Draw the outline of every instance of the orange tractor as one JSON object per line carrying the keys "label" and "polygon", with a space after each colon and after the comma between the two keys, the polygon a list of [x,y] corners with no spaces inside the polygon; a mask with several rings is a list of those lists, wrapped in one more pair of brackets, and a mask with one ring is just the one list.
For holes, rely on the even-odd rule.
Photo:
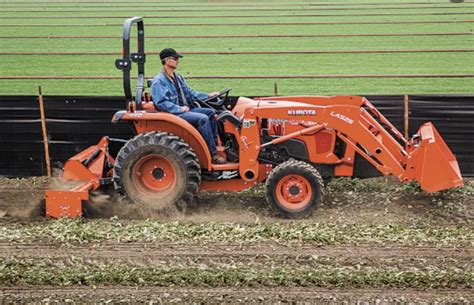
{"label": "orange tractor", "polygon": [[[403,182],[417,181],[423,190],[431,192],[462,186],[463,182],[456,159],[431,122],[425,123],[411,139],[406,139],[366,98],[357,96],[283,96],[253,99],[242,97],[232,103],[227,97],[230,89],[222,91],[218,98],[197,102],[195,107],[211,107],[217,111],[220,128],[217,151],[228,160],[227,164],[212,164],[208,147],[196,128],[177,116],[156,110],[149,94],[144,92],[145,82],[144,24],[141,16],[125,20],[123,38],[123,58],[116,60],[116,67],[123,71],[124,89],[127,102],[126,110],[115,112],[112,123],[125,122],[131,125],[136,135],[130,140],[102,138],[99,143],[70,158],[65,164],[62,179],[76,181],[77,185],[72,190],[46,190],[45,207],[46,215],[52,217],[75,217],[83,214],[83,202],[89,200],[89,191],[99,189],[109,184],[132,201],[154,209],[164,204],[175,204],[183,210],[191,203],[199,190],[240,191],[265,182],[267,202],[283,217],[298,218],[310,215],[317,206],[324,192],[323,179],[342,176],[353,176],[356,157],[364,159],[383,175],[393,175]],[[130,54],[130,30],[135,23],[138,29],[138,52]],[[133,62],[138,66],[138,77],[135,97],[131,94],[130,73]],[[115,156],[109,152],[109,141],[120,141],[123,145]]]}

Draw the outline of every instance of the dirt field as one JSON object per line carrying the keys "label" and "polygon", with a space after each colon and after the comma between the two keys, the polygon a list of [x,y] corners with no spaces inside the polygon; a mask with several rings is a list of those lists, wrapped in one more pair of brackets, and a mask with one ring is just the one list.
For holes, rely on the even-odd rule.
{"label": "dirt field", "polygon": [[101,194],[96,194],[91,201],[91,220],[46,220],[35,217],[35,206],[51,182],[44,178],[26,179],[0,179],[0,288],[0,299],[4,302],[124,302],[242,302],[342,302],[409,302],[470,303],[474,298],[473,248],[474,180],[467,180],[465,188],[435,195],[421,193],[413,186],[403,186],[391,179],[382,178],[365,180],[340,179],[330,183],[323,203],[310,219],[289,221],[277,218],[267,206],[260,188],[236,194],[204,193],[198,196],[198,208],[189,215],[153,215]]}

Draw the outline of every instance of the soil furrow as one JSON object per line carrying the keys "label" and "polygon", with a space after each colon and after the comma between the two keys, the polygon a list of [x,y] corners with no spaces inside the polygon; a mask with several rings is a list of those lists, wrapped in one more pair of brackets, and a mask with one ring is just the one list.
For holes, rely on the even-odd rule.
{"label": "soil furrow", "polygon": [[374,266],[404,270],[428,266],[435,266],[442,269],[446,266],[453,268],[465,269],[470,267],[474,252],[471,248],[455,249],[450,248],[412,247],[389,247],[383,246],[377,247],[369,246],[347,247],[340,246],[330,247],[287,247],[265,244],[242,247],[238,245],[215,245],[204,247],[198,245],[149,244],[137,243],[123,245],[117,244],[105,244],[64,247],[42,244],[25,244],[9,246],[5,243],[0,243],[1,258],[5,260],[11,258],[31,261],[56,262],[61,261],[69,265],[75,258],[82,258],[86,265],[101,262],[123,262],[127,264],[137,266],[163,264],[171,265],[176,264],[194,265],[221,266],[229,264],[243,266],[250,266],[263,268],[275,266],[293,267],[330,265],[337,266]]}
{"label": "soil furrow", "polygon": [[107,257],[111,258],[135,255],[186,256],[223,256],[236,255],[240,256],[271,255],[279,255],[295,257],[300,256],[311,256],[316,255],[320,256],[369,257],[382,257],[386,258],[397,257],[425,257],[429,258],[444,257],[474,257],[474,248],[468,247],[457,248],[427,247],[381,246],[368,245],[346,246],[287,246],[265,243],[249,245],[216,244],[208,245],[186,245],[167,243],[114,243],[108,242],[104,243],[62,246],[53,244],[31,243],[12,244],[7,242],[0,242],[0,257],[7,257],[11,255],[29,257],[34,257],[43,252],[48,253],[48,256],[60,255],[60,256],[80,254],[84,256]]}
{"label": "soil furrow", "polygon": [[311,287],[303,288],[298,287],[284,288],[232,288],[228,287],[198,288],[162,287],[104,286],[91,287],[77,286],[62,287],[46,286],[18,286],[14,287],[0,286],[0,295],[4,301],[22,302],[43,301],[64,301],[71,298],[77,301],[112,302],[135,302],[146,301],[183,302],[187,301],[216,302],[240,302],[245,303],[251,301],[373,301],[389,302],[425,301],[455,301],[461,303],[468,303],[474,295],[474,289],[429,289],[423,290],[413,289],[328,289]]}

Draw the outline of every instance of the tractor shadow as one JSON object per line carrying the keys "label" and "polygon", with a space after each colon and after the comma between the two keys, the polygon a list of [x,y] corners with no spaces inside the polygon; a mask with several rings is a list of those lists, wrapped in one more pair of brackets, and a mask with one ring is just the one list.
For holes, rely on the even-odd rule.
{"label": "tractor shadow", "polygon": [[239,192],[201,192],[196,196],[194,206],[189,212],[187,216],[190,220],[209,221],[218,221],[258,222],[260,219],[275,218],[275,214],[266,201],[263,188],[258,186],[247,190]]}
{"label": "tractor shadow", "polygon": [[129,201],[124,197],[112,192],[95,192],[90,196],[90,200],[87,204],[87,218],[108,218],[116,216],[122,219],[136,220],[145,219],[168,220],[177,220],[185,222],[249,222],[253,223],[260,220],[275,218],[275,214],[268,205],[264,195],[263,188],[256,187],[240,192],[214,192],[203,191],[199,192],[192,203],[184,210],[179,210],[174,206],[169,206],[164,208],[159,211],[151,210],[146,207],[138,205]]}

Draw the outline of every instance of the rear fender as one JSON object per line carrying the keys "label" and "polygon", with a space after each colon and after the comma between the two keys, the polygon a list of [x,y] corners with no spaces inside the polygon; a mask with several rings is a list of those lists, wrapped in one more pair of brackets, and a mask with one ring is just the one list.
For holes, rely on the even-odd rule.
{"label": "rear fender", "polygon": [[[138,111],[134,112],[126,112],[122,114],[120,112],[120,121],[131,121],[135,128],[136,134],[155,131],[167,132],[175,135],[181,138],[192,147],[198,158],[201,168],[209,170],[212,170],[210,153],[206,143],[202,136],[196,128],[186,121],[175,115],[162,112],[151,113],[142,111]],[[114,117],[119,116],[118,111]]]}
{"label": "rear fender", "polygon": [[113,116],[111,122],[114,124],[116,124],[122,120],[122,117],[128,112],[125,110],[119,110],[121,111],[117,111]]}

